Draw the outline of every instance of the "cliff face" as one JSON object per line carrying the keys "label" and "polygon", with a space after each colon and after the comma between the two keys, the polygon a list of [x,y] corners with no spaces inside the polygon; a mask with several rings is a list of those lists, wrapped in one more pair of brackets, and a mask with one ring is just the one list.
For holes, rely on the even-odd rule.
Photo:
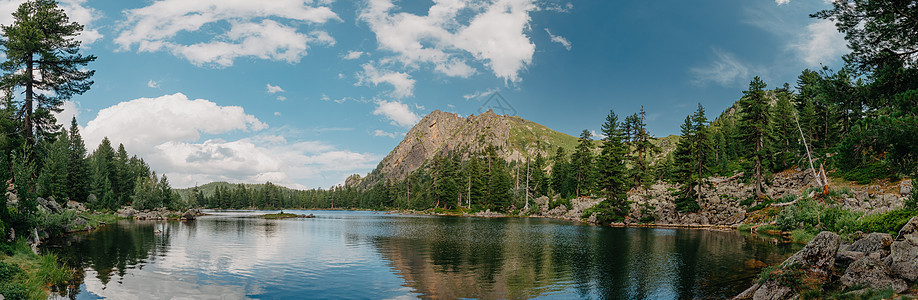
{"label": "cliff face", "polygon": [[463,118],[456,114],[436,110],[427,115],[408,132],[402,142],[385,157],[371,174],[359,182],[363,185],[369,185],[388,180],[401,180],[432,158],[456,153],[466,157],[471,153],[479,153],[491,145],[498,147],[498,155],[508,161],[521,161],[539,154],[547,157],[559,147],[565,148],[570,154],[577,142],[577,138],[550,129],[537,123],[531,122],[516,116],[498,115],[491,111]]}

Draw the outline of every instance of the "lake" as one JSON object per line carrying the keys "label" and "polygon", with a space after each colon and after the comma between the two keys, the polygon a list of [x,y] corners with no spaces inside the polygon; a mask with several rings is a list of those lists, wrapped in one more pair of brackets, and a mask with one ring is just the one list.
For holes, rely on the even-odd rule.
{"label": "lake", "polygon": [[316,218],[269,220],[251,217],[275,211],[218,211],[194,221],[124,221],[50,243],[46,248],[83,272],[66,287],[55,287],[57,297],[84,299],[183,299],[264,299],[315,298],[348,299],[439,298],[564,298],[651,299],[728,298],[750,286],[759,270],[756,261],[775,265],[802,247],[731,231],[649,228],[612,228],[538,218],[473,218],[402,215],[357,211],[287,211],[295,214],[316,214]]}

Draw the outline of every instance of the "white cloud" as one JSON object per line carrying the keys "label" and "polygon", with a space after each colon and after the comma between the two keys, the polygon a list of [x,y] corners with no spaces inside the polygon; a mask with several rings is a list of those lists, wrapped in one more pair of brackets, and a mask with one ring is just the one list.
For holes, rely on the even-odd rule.
{"label": "white cloud", "polygon": [[359,19],[367,23],[376,35],[379,48],[395,53],[394,59],[406,66],[413,68],[419,64],[434,64],[434,70],[449,76],[468,77],[476,71],[467,63],[469,56],[489,67],[497,77],[514,82],[519,81],[519,75],[531,62],[535,47],[525,32],[529,31],[530,12],[538,9],[531,0],[498,0],[490,3],[468,0],[437,1],[430,7],[426,16],[417,15],[405,12],[395,12],[396,7],[391,0],[372,0],[366,8],[360,12]]}
{"label": "white cloud", "polygon": [[549,35],[551,41],[557,43],[561,44],[566,50],[570,51],[572,47],[572,46],[571,42],[562,36],[558,35],[553,35],[548,28],[545,28],[546,33]]}
{"label": "white cloud", "polygon": [[379,70],[370,63],[366,63],[362,67],[364,71],[356,73],[358,81],[354,86],[364,85],[368,86],[371,84],[376,87],[381,83],[386,83],[392,86],[393,90],[390,95],[397,98],[404,98],[413,95],[413,89],[416,81],[407,73],[384,70]]}
{"label": "white cloud", "polygon": [[789,46],[797,52],[799,56],[808,66],[815,67],[823,63],[836,60],[849,51],[843,34],[837,31],[833,20],[819,20],[808,25],[805,32],[800,34],[797,41]]}
{"label": "white cloud", "polygon": [[553,12],[564,13],[570,12],[574,7],[575,6],[571,3],[569,2],[562,6],[561,4],[557,3],[544,3],[544,4],[541,8],[541,10],[553,11]]}
{"label": "white cloud", "polygon": [[[84,30],[75,38],[85,44],[92,44],[104,36],[95,28],[93,23],[101,17],[101,13],[98,11],[85,5],[87,0],[60,0],[58,4],[64,11],[70,20],[78,23],[84,26]],[[0,24],[7,25],[11,25],[13,21],[12,13],[27,0],[0,0]]]}
{"label": "white cloud", "polygon": [[348,53],[344,55],[343,59],[348,60],[352,60],[360,58],[364,53],[365,52],[359,51],[348,51]]}
{"label": "white cloud", "polygon": [[279,112],[274,112],[274,116],[280,116],[283,115]]}
{"label": "white cloud", "polygon": [[209,134],[217,134],[240,130],[250,130],[257,131],[269,127],[253,116],[245,113],[242,107],[234,106],[219,106],[215,103],[204,99],[191,100],[181,92],[154,98],[141,98],[125,102],[100,110],[96,118],[89,122],[83,132],[88,144],[97,144],[106,136],[115,141],[130,145],[135,149],[147,149],[167,141],[194,141],[199,139],[202,133]]}
{"label": "white cloud", "polygon": [[267,84],[266,85],[266,89],[267,93],[271,93],[272,94],[280,92],[285,92],[285,90],[279,86],[272,85],[269,83]]}
{"label": "white cloud", "polygon": [[281,95],[279,97],[278,95],[276,99],[279,101],[284,101],[288,99],[285,96]]}
{"label": "white cloud", "polygon": [[[343,150],[319,141],[306,141],[288,142],[284,136],[277,134],[261,134],[268,126],[237,106],[220,106],[211,101],[202,99],[191,100],[180,93],[156,98],[144,98],[128,101],[100,110],[97,116],[82,131],[90,148],[94,148],[105,135],[115,143],[123,143],[129,152],[144,158],[156,172],[167,174],[175,187],[187,187],[212,181],[259,183],[269,181],[289,187],[304,187],[305,181],[337,180],[355,172],[364,172],[374,167],[379,157],[372,154]],[[204,135],[214,135],[247,132],[251,136],[229,141],[215,137],[204,138]]]}
{"label": "white cloud", "polygon": [[411,127],[421,119],[418,115],[411,111],[408,105],[400,102],[380,100],[376,102],[377,107],[373,112],[374,115],[381,115],[390,120],[392,124],[404,127]]}
{"label": "white cloud", "polygon": [[147,86],[151,88],[156,88],[156,89],[160,88],[160,86],[159,82],[155,81],[151,79],[151,80],[148,81]]}
{"label": "white cloud", "polygon": [[[296,29],[301,23],[320,25],[332,20],[341,20],[327,5],[323,0],[316,5],[312,1],[290,0],[261,1],[183,0],[160,0],[144,7],[125,11],[126,19],[120,26],[121,30],[115,41],[121,51],[133,49],[134,45],[139,52],[169,51],[199,66],[206,65],[221,67],[231,66],[236,58],[251,57],[296,63],[305,55],[311,44],[334,45],[335,41],[328,33],[317,29],[303,34]],[[184,32],[201,32],[207,34],[214,33],[210,40],[194,44],[182,44],[175,37]],[[220,33],[222,28],[229,28]],[[221,25],[227,22],[229,26]]]}
{"label": "white cloud", "polygon": [[776,4],[779,5],[783,5],[789,3],[790,0],[775,0]]}
{"label": "white cloud", "polygon": [[703,67],[697,67],[690,70],[694,77],[692,81],[699,85],[705,85],[713,82],[724,86],[728,86],[744,80],[750,79],[749,76],[750,72],[748,67],[737,59],[733,54],[714,48],[713,52],[715,56],[715,60],[708,65]]}
{"label": "white cloud", "polygon": [[394,138],[396,137],[396,133],[387,132],[382,130],[375,130],[374,132],[374,136],[381,137],[385,137]]}
{"label": "white cloud", "polygon": [[65,127],[63,128],[69,128],[72,118],[79,118],[80,112],[79,103],[71,101],[64,101],[60,107],[62,110],[58,113],[52,113],[57,121],[57,123]]}

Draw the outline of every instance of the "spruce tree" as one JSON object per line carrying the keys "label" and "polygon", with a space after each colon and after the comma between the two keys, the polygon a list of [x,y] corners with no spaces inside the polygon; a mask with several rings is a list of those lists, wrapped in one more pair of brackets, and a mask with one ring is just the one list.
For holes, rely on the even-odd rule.
{"label": "spruce tree", "polygon": [[94,70],[85,70],[85,66],[97,58],[91,55],[85,56],[78,53],[81,42],[75,39],[83,29],[82,25],[71,21],[54,0],[34,0],[22,3],[13,14],[13,25],[2,26],[2,39],[0,45],[3,49],[6,59],[0,66],[4,73],[0,81],[0,85],[6,89],[22,88],[25,95],[21,110],[23,114],[22,131],[27,144],[34,145],[34,133],[56,132],[57,124],[50,112],[59,112],[61,103],[75,95],[81,94],[88,90],[93,82],[88,79],[94,74]]}
{"label": "spruce tree", "polygon": [[66,131],[63,131],[54,142],[50,144],[44,152],[42,159],[42,169],[38,178],[38,190],[40,196],[49,197],[54,197],[56,201],[62,202],[69,197],[67,186],[68,172],[68,147],[70,143]]}
{"label": "spruce tree", "polygon": [[551,174],[551,186],[554,193],[558,194],[563,198],[568,198],[573,191],[569,188],[570,177],[569,164],[570,164],[564,149],[562,147],[558,147],[556,152],[552,159],[553,163]]}
{"label": "spruce tree", "polygon": [[650,163],[649,158],[653,155],[659,153],[660,149],[650,141],[652,137],[646,129],[646,122],[645,124],[646,113],[642,105],[638,114],[633,115],[631,118],[632,137],[631,146],[634,149],[631,155],[633,187],[641,187],[648,183],[650,176],[649,171]]}
{"label": "spruce tree", "polygon": [[576,183],[575,190],[575,196],[579,196],[588,195],[593,189],[594,181],[595,177],[594,172],[594,160],[592,152],[593,145],[592,135],[590,131],[584,129],[581,133],[576,149],[571,159],[571,169]]}
{"label": "spruce tree", "polygon": [[599,177],[598,189],[603,191],[607,198],[598,205],[603,210],[598,212],[597,221],[601,223],[620,222],[628,213],[627,191],[630,187],[625,164],[627,157],[628,149],[625,143],[626,133],[616,114],[611,110],[601,128],[604,137],[601,144],[601,151],[597,161]]}
{"label": "spruce tree", "polygon": [[696,211],[700,208],[695,194],[696,190],[696,181],[694,180],[696,169],[694,166],[696,161],[693,138],[695,127],[693,122],[691,116],[687,116],[684,122],[681,126],[681,138],[673,154],[674,165],[673,170],[674,182],[683,186],[675,193],[676,199],[676,209],[681,212],[689,212]]}
{"label": "spruce tree", "polygon": [[766,84],[757,76],[749,83],[749,90],[743,91],[744,95],[740,102],[742,113],[740,125],[744,140],[749,146],[746,157],[748,158],[751,164],[751,169],[755,183],[754,191],[756,198],[762,197],[763,193],[764,174],[768,166],[769,150],[771,139],[771,117],[769,101],[765,93]]}
{"label": "spruce tree", "polygon": [[89,194],[90,177],[89,166],[86,159],[86,155],[87,151],[83,140],[79,132],[79,129],[75,117],[71,120],[71,126],[69,130],[68,163],[67,178],[67,187],[71,200],[79,202],[85,202]]}
{"label": "spruce tree", "polygon": [[699,103],[696,111],[691,117],[692,127],[692,133],[689,139],[692,144],[691,148],[693,160],[692,166],[694,170],[693,178],[694,178],[694,185],[698,190],[695,194],[696,203],[701,201],[701,191],[703,188],[703,180],[711,174],[709,164],[711,159],[710,154],[713,150],[707,125],[708,123],[703,106]]}

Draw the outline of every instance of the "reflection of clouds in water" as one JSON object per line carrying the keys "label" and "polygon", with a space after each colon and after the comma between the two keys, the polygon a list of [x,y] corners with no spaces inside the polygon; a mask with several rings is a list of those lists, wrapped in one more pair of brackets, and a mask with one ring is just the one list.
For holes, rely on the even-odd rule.
{"label": "reflection of clouds in water", "polygon": [[217,285],[210,285],[194,281],[192,276],[173,273],[149,272],[130,270],[127,275],[132,280],[124,280],[123,283],[105,285],[95,277],[95,271],[87,269],[84,283],[86,292],[107,299],[246,299],[245,287],[221,284]]}
{"label": "reflection of clouds in water", "polygon": [[273,232],[275,224],[269,224],[270,220],[260,220],[230,219],[222,222],[232,223],[220,230],[216,230],[217,222],[199,221],[195,227],[182,229],[200,231],[196,234],[182,239],[180,235],[173,238],[169,253],[157,262],[157,267],[169,270],[194,269],[205,270],[209,273],[227,273],[241,275],[247,275],[260,262],[269,261],[277,257],[283,257],[281,251],[285,248],[286,238]]}

